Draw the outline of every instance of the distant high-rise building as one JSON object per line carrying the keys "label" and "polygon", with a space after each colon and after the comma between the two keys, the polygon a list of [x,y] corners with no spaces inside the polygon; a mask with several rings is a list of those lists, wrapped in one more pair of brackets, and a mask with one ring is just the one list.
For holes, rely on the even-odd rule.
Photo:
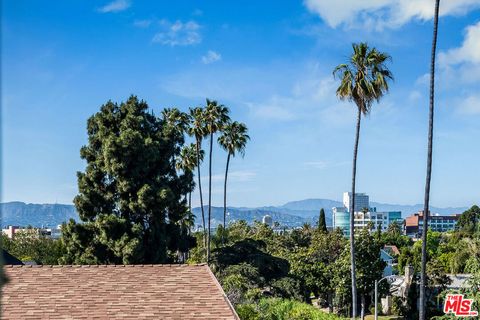
{"label": "distant high-rise building", "polygon": [[[355,193],[355,205],[354,212],[362,211],[365,209],[370,210],[369,201],[369,197],[367,194],[363,193]],[[352,199],[351,198],[352,193],[350,192],[344,192],[343,195],[343,204],[345,208],[346,208],[348,212],[350,209]]]}
{"label": "distant high-rise building", "polygon": [[269,215],[264,215],[262,219],[262,223],[263,223],[269,226],[273,226],[273,220],[271,216]]}
{"label": "distant high-rise building", "polygon": [[[364,193],[356,193],[355,196],[354,225],[355,230],[361,230],[368,227],[370,223],[373,224],[373,229],[376,230],[380,227],[384,232],[392,222],[396,222],[402,225],[403,221],[400,211],[388,212],[377,212],[375,208],[370,208],[369,203],[369,196]],[[345,236],[349,236],[350,232],[350,216],[349,207],[351,203],[351,193],[345,192],[343,195],[343,201],[344,207],[333,207],[333,229],[340,228]]]}

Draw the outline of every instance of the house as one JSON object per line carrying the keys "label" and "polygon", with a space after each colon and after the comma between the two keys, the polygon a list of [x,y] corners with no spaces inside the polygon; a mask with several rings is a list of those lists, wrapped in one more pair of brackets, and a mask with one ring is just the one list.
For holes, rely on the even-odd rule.
{"label": "house", "polygon": [[207,265],[91,265],[73,266],[69,265],[57,266],[15,266],[11,265],[4,268],[9,281],[2,289],[2,298],[1,315],[2,319],[172,319],[239,319],[235,311],[215,277]]}
{"label": "house", "polygon": [[384,277],[393,275],[394,271],[395,261],[394,257],[387,252],[386,250],[382,249],[380,251],[380,258],[386,263],[386,267],[384,268],[383,275]]}

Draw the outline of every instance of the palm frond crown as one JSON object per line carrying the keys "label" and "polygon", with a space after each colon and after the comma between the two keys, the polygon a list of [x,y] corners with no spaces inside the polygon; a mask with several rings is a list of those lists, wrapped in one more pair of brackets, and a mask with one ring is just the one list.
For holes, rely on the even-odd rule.
{"label": "palm frond crown", "polygon": [[206,106],[204,112],[204,121],[205,125],[206,133],[210,134],[222,130],[223,127],[230,122],[229,109],[223,105],[217,103],[217,101],[213,100],[206,99]]}
{"label": "palm frond crown", "polygon": [[224,127],[222,131],[222,135],[218,137],[218,142],[222,148],[233,156],[237,153],[240,153],[243,157],[245,153],[246,144],[250,138],[248,134],[247,135],[248,130],[245,124],[235,121],[228,124]]}
{"label": "palm frond crown", "polygon": [[365,43],[353,44],[353,53],[348,62],[339,65],[333,70],[334,77],[340,78],[340,84],[336,90],[336,94],[340,99],[353,101],[364,115],[368,114],[374,101],[378,101],[389,91],[389,81],[393,79],[393,75],[385,64],[392,58],[387,54],[379,51],[375,48],[371,48]]}

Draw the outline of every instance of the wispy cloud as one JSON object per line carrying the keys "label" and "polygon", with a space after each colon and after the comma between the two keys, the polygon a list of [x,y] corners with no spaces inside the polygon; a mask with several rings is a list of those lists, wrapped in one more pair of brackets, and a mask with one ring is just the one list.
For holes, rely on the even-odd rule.
{"label": "wispy cloud", "polygon": [[458,99],[456,104],[458,108],[459,113],[466,115],[480,115],[480,95],[478,94],[471,94],[463,98]]}
{"label": "wispy cloud", "polygon": [[303,165],[309,168],[322,170],[334,167],[337,167],[344,166],[350,163],[351,162],[345,161],[334,162],[328,161],[310,161],[308,162],[304,162]]}
{"label": "wispy cloud", "polygon": [[151,25],[153,21],[148,19],[143,19],[145,20],[135,20],[133,24],[136,27],[143,28],[147,28]]}
{"label": "wispy cloud", "polygon": [[[327,0],[305,0],[304,2],[307,8],[312,12],[319,15],[330,27],[335,28],[339,26],[353,27],[360,26],[380,30],[386,28],[397,28],[413,20],[418,20],[425,21],[433,18],[434,10],[434,1],[426,0],[364,0],[360,1],[356,0],[339,0],[335,1]],[[443,0],[440,9],[440,16],[453,15],[462,15],[472,10],[480,7],[480,2],[477,0]]]}
{"label": "wispy cloud", "polygon": [[201,16],[203,15],[203,11],[199,9],[195,9],[192,13],[192,16]]}
{"label": "wispy cloud", "polygon": [[286,100],[275,96],[274,96],[265,102],[255,103],[247,103],[248,108],[249,106],[250,111],[254,117],[268,119],[285,121],[294,120],[297,116],[292,112],[285,106]]}
{"label": "wispy cloud", "polygon": [[201,26],[194,21],[190,21],[184,22],[178,20],[173,23],[167,20],[161,20],[160,23],[161,31],[155,34],[151,42],[158,43],[163,45],[176,46],[183,46],[194,45],[200,43],[202,39],[200,32]]}
{"label": "wispy cloud", "polygon": [[221,54],[218,53],[212,50],[209,50],[206,55],[202,56],[201,61],[202,59],[202,63],[206,64],[210,64],[218,61],[222,58]]}
{"label": "wispy cloud", "polygon": [[126,0],[115,0],[99,8],[98,9],[99,12],[104,13],[114,13],[123,11],[129,8],[131,5],[130,1]]}
{"label": "wispy cloud", "polygon": [[[233,182],[244,182],[251,181],[256,177],[256,173],[257,172],[241,170],[243,171],[235,171],[229,172],[228,177],[228,181]],[[224,181],[225,175],[224,177],[224,173],[220,173],[222,174],[218,174],[212,175],[212,180],[215,182]],[[201,179],[203,179],[207,180],[209,178],[205,176]]]}

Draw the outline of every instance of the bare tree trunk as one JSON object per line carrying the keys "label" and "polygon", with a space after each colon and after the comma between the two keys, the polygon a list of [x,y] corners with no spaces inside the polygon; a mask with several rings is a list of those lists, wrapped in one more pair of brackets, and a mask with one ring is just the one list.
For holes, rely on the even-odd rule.
{"label": "bare tree trunk", "polygon": [[350,247],[351,269],[352,308],[352,319],[356,319],[357,303],[357,298],[356,275],[355,259],[354,228],[354,219],[355,197],[356,175],[356,171],[358,148],[360,131],[361,117],[361,109],[362,108],[358,107],[356,130],[353,159],[352,180],[352,187],[351,202],[349,210],[350,212]]}
{"label": "bare tree trunk", "polygon": [[212,184],[211,186],[212,176],[212,159],[213,139],[213,132],[211,132],[210,135],[210,141],[209,162],[209,194],[208,221],[208,227],[207,234],[208,232],[207,241],[207,265],[210,261],[210,256],[211,224],[211,190]]}
{"label": "bare tree trunk", "polygon": [[[230,157],[231,155],[229,151],[228,153],[226,167],[225,175],[224,188],[224,208],[223,221],[223,225],[224,231],[226,228],[226,220],[227,202],[227,182],[229,165]],[[222,241],[224,244],[224,236],[222,233]]]}
{"label": "bare tree trunk", "polygon": [[204,208],[203,203],[203,199],[201,183],[200,164],[200,142],[197,138],[196,144],[197,162],[198,183],[199,187],[200,201],[202,218],[202,222],[204,237],[204,247],[207,248],[207,238],[205,220]]}
{"label": "bare tree trunk", "polygon": [[431,182],[432,160],[433,142],[434,108],[434,90],[435,68],[435,59],[437,38],[439,7],[440,0],[436,0],[435,5],[434,25],[431,55],[430,76],[430,96],[429,117],[428,140],[427,165],[427,169],[425,189],[423,224],[422,237],[422,254],[421,269],[420,292],[419,320],[426,320],[426,275],[427,253],[426,245],[428,228],[429,208],[430,186]]}

